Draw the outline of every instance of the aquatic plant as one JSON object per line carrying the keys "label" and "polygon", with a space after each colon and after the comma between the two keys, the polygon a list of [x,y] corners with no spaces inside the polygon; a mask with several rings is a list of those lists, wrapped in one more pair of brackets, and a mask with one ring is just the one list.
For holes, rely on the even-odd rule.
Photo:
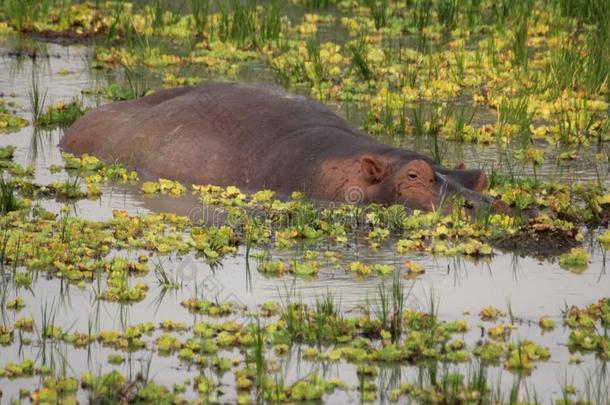
{"label": "aquatic plant", "polygon": [[0,214],[4,215],[11,211],[14,211],[20,208],[20,204],[19,199],[16,194],[16,187],[15,183],[11,179],[7,179],[3,176],[0,176]]}
{"label": "aquatic plant", "polygon": [[[17,29],[44,35],[97,39],[94,66],[116,72],[119,81],[84,93],[115,99],[139,98],[159,86],[194,85],[207,76],[233,77],[252,62],[257,72],[269,65],[299,92],[348,107],[368,132],[389,136],[386,142],[410,142],[410,133],[422,135],[413,141],[439,161],[460,159],[458,141],[493,145],[501,161],[491,169],[489,194],[500,198],[524,219],[482,211],[472,219],[457,202],[450,210],[432,213],[410,212],[399,206],[317,206],[300,195],[282,199],[268,190],[249,195],[234,187],[199,186],[193,188],[202,203],[226,211],[228,219],[212,226],[190,224],[188,218],[170,214],[135,215],[116,210],[110,220],[88,221],[48,207],[48,198],[96,198],[105,184],[134,182],[138,176],[120,165],[107,165],[90,156],[64,156],[64,164],[52,167],[53,183],[39,185],[15,148],[0,147],[0,164],[7,193],[19,200],[15,209],[3,209],[0,244],[4,274],[0,296],[2,315],[30,302],[23,288],[35,288],[40,275],[67,295],[70,288],[114,302],[102,304],[121,313],[121,330],[98,330],[91,317],[88,331],[80,332],[61,324],[56,308],[42,310],[40,320],[2,318],[0,344],[11,348],[33,344],[45,351],[44,361],[26,359],[0,366],[0,377],[28,378],[28,393],[19,393],[38,402],[69,402],[85,393],[92,402],[181,402],[183,395],[198,395],[211,403],[230,391],[228,401],[253,402],[321,401],[338,388],[363,400],[385,400],[385,390],[398,401],[502,403],[535,400],[525,383],[529,372],[549,354],[540,344],[517,339],[521,327],[516,313],[483,307],[481,342],[468,341],[468,321],[443,322],[438,315],[438,304],[432,296],[424,313],[407,306],[408,288],[387,277],[429,277],[434,267],[422,268],[418,255],[456,256],[483,259],[511,240],[520,245],[560,245],[570,252],[555,260],[566,265],[590,256],[569,249],[583,244],[584,228],[604,223],[610,203],[604,187],[604,142],[608,140],[608,0],[542,2],[419,0],[409,2],[296,0],[298,13],[288,3],[265,8],[262,2],[225,2],[223,11],[207,0],[193,0],[169,9],[170,2],[152,1],[145,4],[48,2],[49,8],[23,0],[30,13],[7,9],[20,4],[5,0],[0,18],[0,33],[13,35]],[[385,276],[384,285],[361,313],[346,312],[337,296],[328,293],[303,303],[290,291],[291,302],[280,305],[272,301],[250,309],[197,293],[184,300],[182,312],[196,315],[191,325],[172,320],[129,326],[126,308],[147,296],[146,285],[178,294],[190,285],[164,263],[164,255],[177,255],[224,272],[219,265],[242,245],[263,274],[284,277],[320,278],[350,270],[360,276]],[[66,376],[65,361],[54,350],[68,345],[86,348],[93,359],[98,345],[115,352],[101,362],[125,360],[125,367],[132,368],[131,350],[161,353],[198,371],[198,376],[168,388],[153,383],[144,370],[142,376],[101,372],[85,373],[79,380]],[[608,358],[607,301],[580,308],[567,307],[564,319],[570,361],[590,361],[583,353],[593,353],[603,362]],[[291,357],[315,366],[339,365],[358,377],[358,385],[349,387],[320,373],[295,381],[282,367]],[[558,158],[565,168],[590,157],[599,162],[593,183],[558,184],[567,178],[559,169],[550,181],[539,174]],[[562,386],[559,400],[608,403],[603,373],[593,374],[583,387]],[[48,104],[43,89],[32,86],[29,109],[54,122],[72,119],[62,106]],[[391,265],[333,252],[351,249],[353,243],[372,249],[392,247],[399,256]],[[22,129],[21,106],[9,96],[0,102],[0,131]],[[153,193],[184,194],[184,186],[156,181],[137,185]],[[490,372],[501,366],[515,373],[514,384],[494,383]],[[397,363],[416,372],[386,380],[386,366]],[[551,313],[530,325],[547,331],[558,318]],[[159,267],[145,261],[149,254],[160,259]],[[553,146],[578,145],[555,153]],[[329,9],[321,15],[314,12],[317,7]],[[602,244],[610,237],[600,234]]]}
{"label": "aquatic plant", "polygon": [[32,116],[32,122],[37,123],[43,114],[45,104],[47,95],[47,89],[43,90],[40,87],[39,80],[36,76],[35,72],[33,70],[32,75],[31,87],[28,91],[28,98],[30,103],[30,107]]}
{"label": "aquatic plant", "polygon": [[67,103],[61,102],[48,106],[45,112],[39,115],[37,119],[34,121],[36,126],[43,127],[50,127],[57,126],[61,128],[67,128],[73,124],[77,119],[85,113],[85,109],[80,99],[76,98]]}

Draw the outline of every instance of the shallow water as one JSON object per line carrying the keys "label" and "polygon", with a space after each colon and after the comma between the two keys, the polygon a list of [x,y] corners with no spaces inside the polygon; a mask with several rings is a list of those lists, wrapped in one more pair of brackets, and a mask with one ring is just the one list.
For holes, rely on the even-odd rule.
{"label": "shallow water", "polygon": [[[488,262],[423,255],[397,255],[390,245],[374,250],[357,240],[351,240],[347,248],[316,246],[318,250],[339,250],[344,261],[355,260],[394,264],[399,269],[407,258],[422,264],[426,271],[424,275],[406,282],[409,306],[427,310],[431,300],[438,304],[440,318],[444,320],[467,319],[471,327],[464,340],[471,346],[481,337],[481,330],[494,324],[479,321],[478,312],[482,307],[492,305],[504,310],[510,309],[522,320],[510,338],[514,341],[530,338],[551,349],[551,360],[539,364],[525,382],[544,403],[559,396],[565,381],[581,386],[589,374],[607,365],[591,354],[583,355],[581,364],[568,364],[569,352],[566,346],[569,331],[559,325],[553,332],[542,334],[536,323],[542,314],[551,317],[561,326],[562,310],[571,305],[583,306],[609,295],[610,285],[604,251],[594,242],[586,243],[590,254],[590,265],[582,275],[564,271],[554,259],[541,260],[498,251]],[[3,324],[29,315],[40,324],[43,306],[54,308],[57,325],[67,330],[85,332],[92,323],[94,331],[123,328],[130,324],[171,319],[191,324],[201,319],[180,306],[180,302],[193,296],[197,290],[210,299],[240,303],[252,309],[269,299],[283,301],[299,299],[309,302],[330,292],[339,300],[344,311],[350,312],[378,299],[378,285],[392,280],[376,277],[361,280],[330,264],[323,266],[317,278],[312,281],[294,277],[266,278],[256,271],[256,260],[247,258],[242,248],[236,255],[225,258],[216,270],[194,257],[151,257],[151,265],[159,264],[173,277],[181,281],[182,287],[176,290],[163,290],[152,271],[144,279],[152,288],[142,302],[129,305],[100,301],[95,298],[96,285],[87,285],[84,289],[40,274],[29,291],[19,292],[26,300],[26,308],[17,313],[2,310]],[[83,88],[105,83],[104,73],[88,69],[92,48],[32,42],[51,56],[34,59],[10,55],[17,43],[7,38],[0,40],[0,91],[6,95],[14,92],[19,115],[29,119],[27,92],[35,74],[51,102],[79,97]],[[95,342],[89,350],[55,342],[43,344],[35,339],[33,344],[21,346],[16,336],[15,343],[0,350],[0,365],[26,358],[36,358],[41,364],[53,364],[70,375],[79,376],[83,371],[117,369],[131,376],[150,365],[150,374],[156,382],[169,385],[193,377],[197,371],[180,363],[176,356],[163,356],[153,351],[136,351],[119,367],[106,363],[107,354],[115,352]],[[194,198],[143,197],[137,186],[114,185],[101,188],[104,195],[97,201],[80,200],[69,207],[74,215],[97,220],[109,220],[114,209],[123,209],[134,215],[158,210],[189,215],[199,208]],[[35,164],[37,184],[64,179],[65,173],[51,174],[49,166],[62,163],[57,146],[63,131],[36,131],[30,126],[18,132],[0,136],[0,146],[16,145],[15,161],[22,164]],[[280,358],[288,380],[293,381],[315,370],[327,378],[339,377],[354,387],[359,385],[354,366],[343,363],[308,362],[299,359],[296,345],[288,357]],[[537,174],[542,178],[560,177],[563,182],[595,180],[607,167],[601,167],[597,173],[589,159],[581,159],[560,169],[548,162]],[[463,161],[469,166],[489,167],[498,160],[499,151],[492,147],[462,145],[458,148],[451,144],[449,161]],[[417,375],[417,366],[384,367],[377,378],[380,388],[379,402],[384,402],[384,387],[392,387],[402,378]],[[14,380],[0,379],[4,400],[18,397],[20,388],[32,388],[40,379],[36,378]],[[491,373],[507,391],[518,377],[499,366],[492,368]],[[338,403],[359,402],[357,391],[337,391],[324,399]],[[227,395],[222,400],[229,402],[236,396],[231,372],[221,377]],[[298,256],[308,246],[304,245],[287,251],[271,252],[274,256],[289,258]],[[47,199],[41,205],[58,213],[63,204]],[[259,79],[266,76],[245,69],[243,80]],[[426,146],[412,140],[398,142],[426,152]],[[93,106],[106,101],[84,96],[84,103]],[[119,252],[136,260],[139,252]],[[550,157],[559,151],[549,150],[547,162],[555,161]],[[469,365],[447,366],[467,371]],[[68,69],[69,75],[59,75],[61,69]],[[160,333],[156,332],[146,341],[153,341]],[[188,390],[186,398],[196,395]],[[238,356],[236,351],[225,355]]]}

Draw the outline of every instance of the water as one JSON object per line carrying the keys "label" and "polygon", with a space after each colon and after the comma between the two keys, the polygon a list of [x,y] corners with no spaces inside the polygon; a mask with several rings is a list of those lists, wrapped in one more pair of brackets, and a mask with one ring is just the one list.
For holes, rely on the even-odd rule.
{"label": "water", "polygon": [[[610,282],[606,269],[605,253],[594,241],[586,244],[590,257],[589,269],[580,275],[560,269],[556,259],[541,260],[498,251],[491,259],[482,261],[426,255],[397,255],[389,243],[376,250],[354,238],[346,247],[328,247],[341,253],[341,262],[358,261],[394,264],[399,269],[407,258],[421,264],[426,270],[424,275],[405,282],[409,306],[427,311],[431,300],[437,303],[441,320],[467,319],[471,327],[463,338],[471,348],[493,323],[479,321],[478,313],[482,307],[490,305],[506,310],[510,308],[521,320],[510,336],[513,341],[531,339],[551,350],[551,360],[539,363],[525,382],[543,402],[559,397],[564,381],[581,387],[589,374],[607,365],[592,354],[582,355],[582,364],[570,364],[566,343],[570,330],[561,326],[563,309],[568,305],[584,306],[608,295]],[[86,332],[91,324],[94,331],[125,329],[126,325],[150,321],[156,324],[163,320],[181,321],[191,325],[205,318],[188,312],[179,302],[194,296],[196,289],[219,302],[231,301],[254,309],[267,300],[284,301],[300,299],[308,303],[330,292],[341,302],[342,309],[349,314],[377,300],[379,285],[392,280],[378,277],[360,279],[329,263],[323,265],[317,278],[310,280],[291,277],[267,278],[256,271],[256,260],[247,258],[242,247],[237,254],[224,259],[216,270],[197,257],[152,256],[149,263],[159,265],[182,281],[180,288],[167,290],[161,287],[152,271],[143,279],[151,287],[143,302],[129,305],[96,300],[96,283],[81,289],[64,281],[38,274],[29,290],[19,290],[27,305],[20,312],[2,309],[2,321],[7,324],[29,315],[37,325],[42,322],[42,309],[45,305],[55,311],[56,324],[65,330]],[[0,90],[5,96],[14,92],[17,114],[30,120],[28,94],[33,74],[37,76],[49,102],[81,97],[81,89],[105,84],[105,72],[88,69],[92,49],[86,46],[64,46],[34,41],[29,44],[50,57],[15,57],[12,52],[18,44],[12,39],[2,38],[0,42],[1,67]],[[68,375],[77,376],[86,371],[100,372],[116,369],[130,377],[150,366],[150,375],[156,382],[170,387],[198,374],[197,369],[181,363],[175,355],[165,356],[151,350],[152,342],[162,333],[158,330],[145,338],[149,349],[126,354],[126,362],[118,366],[107,364],[107,355],[116,351],[95,343],[88,349],[80,349],[61,342],[41,342],[32,333],[32,344],[21,345],[17,335],[13,344],[0,350],[0,365],[28,358],[36,359],[37,364],[49,364]],[[145,198],[135,185],[109,185],[102,188],[103,196],[97,201],[81,200],[69,206],[72,214],[94,220],[108,220],[115,209],[127,210],[131,215],[168,211],[187,215],[198,205],[193,196]],[[0,146],[16,145],[15,162],[35,165],[37,184],[65,179],[65,172],[54,174],[48,168],[62,163],[57,145],[62,135],[62,130],[38,131],[29,126],[21,131],[0,136]],[[344,362],[312,362],[300,359],[299,346],[294,345],[287,356],[277,358],[288,381],[295,381],[314,370],[327,378],[340,378],[353,388],[358,386],[356,367]],[[559,170],[549,162],[537,174],[542,178],[560,177],[566,182],[597,179],[590,159],[583,158]],[[464,160],[468,166],[489,166],[497,160],[500,151],[493,147],[463,145],[451,148],[451,161]],[[395,387],[399,380],[417,376],[417,366],[382,366],[376,381],[380,387],[378,402],[386,402],[386,387]],[[18,397],[20,389],[37,387],[41,377],[0,380],[3,401]],[[508,391],[517,376],[497,365],[489,374]],[[218,377],[225,395],[219,401],[232,402],[236,395],[232,372]],[[324,398],[330,403],[359,403],[357,391],[353,390],[339,391]],[[556,320],[557,329],[543,334],[536,322],[543,315]],[[272,254],[287,259],[300,255],[309,246],[304,245]],[[63,205],[53,200],[42,200],[41,206],[58,213]],[[107,101],[82,95],[86,105],[94,106]],[[400,143],[426,152],[425,147],[410,139]],[[224,357],[240,357],[239,351],[219,352]],[[246,68],[243,77],[260,79],[266,75],[254,75]],[[141,252],[119,252],[135,260]],[[468,365],[448,366],[467,372]],[[189,389],[184,397],[195,398],[196,394]],[[184,341],[187,333],[179,336]],[[559,152],[549,149],[551,155]]]}

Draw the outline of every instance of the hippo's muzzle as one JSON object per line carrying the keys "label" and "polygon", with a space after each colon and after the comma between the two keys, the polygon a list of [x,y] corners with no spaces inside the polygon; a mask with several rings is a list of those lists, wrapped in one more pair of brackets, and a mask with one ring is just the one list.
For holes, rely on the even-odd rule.
{"label": "hippo's muzzle", "polygon": [[492,197],[484,195],[476,191],[463,186],[460,182],[452,178],[450,174],[445,174],[435,170],[435,178],[439,185],[441,201],[451,196],[456,195],[460,196],[463,198],[476,209],[481,209],[499,213],[507,213],[511,210],[502,202]]}

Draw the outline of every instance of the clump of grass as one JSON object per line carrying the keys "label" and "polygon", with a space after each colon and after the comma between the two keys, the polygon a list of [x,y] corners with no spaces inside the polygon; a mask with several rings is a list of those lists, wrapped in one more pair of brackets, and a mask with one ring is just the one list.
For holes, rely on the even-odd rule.
{"label": "clump of grass", "polygon": [[126,91],[126,97],[129,99],[135,99],[143,97],[148,94],[151,90],[151,86],[149,81],[146,75],[146,71],[141,65],[133,69],[126,66],[125,65],[124,70],[126,85],[123,87]]}
{"label": "clump of grass", "polygon": [[463,140],[463,135],[467,126],[471,124],[475,114],[474,108],[469,114],[466,104],[461,104],[460,106],[454,109],[451,113],[454,122],[452,139],[457,140]]}
{"label": "clump of grass", "polygon": [[168,11],[166,7],[163,6],[163,0],[155,0],[154,4],[150,10],[150,16],[151,24],[154,33],[158,33],[163,31],[165,27],[177,24],[180,18],[181,10],[184,5],[181,1],[179,9],[175,12]]}
{"label": "clump of grass", "polygon": [[369,8],[376,28],[378,30],[381,28],[386,26],[388,18],[388,8],[389,4],[388,0],[363,0],[364,5]]}
{"label": "clump of grass", "polygon": [[559,140],[563,143],[567,144],[576,142],[583,138],[589,137],[594,122],[594,118],[587,106],[586,100],[583,100],[574,113],[568,106],[561,105],[558,116]]}
{"label": "clump of grass", "polygon": [[208,28],[209,23],[210,5],[210,0],[191,0],[190,4],[191,8],[192,22],[194,31],[200,36],[204,36]]}
{"label": "clump of grass", "polygon": [[529,49],[527,43],[527,35],[529,23],[529,19],[524,16],[518,24],[516,28],[512,33],[511,44],[511,49],[513,53],[513,65],[521,68],[527,71],[529,59]]}
{"label": "clump of grass", "polygon": [[31,31],[33,22],[34,22],[48,15],[52,1],[46,0],[7,0],[0,2],[0,10],[13,27],[18,31],[23,32]]}
{"label": "clump of grass", "polygon": [[[326,79],[328,75],[328,67],[326,63],[321,59],[320,48],[320,42],[317,37],[307,38],[307,52],[309,61],[313,65],[314,79],[311,84],[314,85],[318,84]],[[304,74],[306,70],[304,66],[303,65]]]}
{"label": "clump of grass", "polygon": [[558,94],[565,89],[574,89],[577,87],[584,68],[583,61],[583,57],[579,51],[572,43],[558,48],[550,52],[549,65],[549,76],[553,90]]}
{"label": "clump of grass", "polygon": [[532,13],[534,4],[533,0],[525,0],[517,2],[510,0],[499,0],[491,3],[491,22],[495,24],[502,29],[510,25],[515,26],[514,24],[519,22],[523,25],[524,19],[528,19]]}
{"label": "clump of grass", "polygon": [[458,14],[460,2],[459,0],[437,0],[434,5],[435,10],[440,24],[444,27],[445,31],[448,32],[452,30],[457,26],[459,14]]}
{"label": "clump of grass", "polygon": [[466,11],[466,17],[468,26],[473,27],[481,21],[482,15],[482,6],[483,0],[469,0]]}
{"label": "clump of grass", "polygon": [[218,30],[219,38],[224,41],[230,41],[234,43],[239,47],[246,48],[255,47],[266,42],[278,40],[281,29],[281,13],[278,0],[272,0],[258,11],[256,0],[243,1],[239,0],[231,0],[233,1],[220,3],[220,19],[218,23]]}
{"label": "clump of grass", "polygon": [[38,79],[34,72],[32,74],[31,86],[28,92],[28,99],[29,99],[32,117],[32,122],[38,122],[44,111],[44,106],[46,101],[47,93],[47,89],[42,90],[39,83]]}
{"label": "clump of grass", "polygon": [[17,210],[20,208],[19,200],[16,194],[16,187],[14,182],[10,180],[5,179],[4,176],[0,176],[0,214],[4,215],[9,212]]}
{"label": "clump of grass", "polygon": [[417,29],[418,33],[422,33],[429,25],[431,20],[431,12],[433,8],[432,0],[416,0],[413,5],[413,19],[412,23]]}
{"label": "clump of grass", "polygon": [[529,111],[529,99],[527,95],[516,98],[503,98],[498,107],[498,119],[501,125],[513,125],[518,126],[519,132],[526,137],[526,139],[529,143],[529,129],[535,113]]}
{"label": "clump of grass", "polygon": [[437,103],[427,103],[422,100],[420,100],[416,109],[413,110],[411,122],[412,122],[414,129],[416,135],[423,136],[431,136],[438,135],[442,126],[450,116],[448,113],[444,119],[441,116],[441,109],[435,105]]}
{"label": "clump of grass", "polygon": [[392,282],[391,290],[387,291],[384,283],[380,284],[378,289],[379,299],[377,306],[376,314],[384,329],[390,332],[392,342],[398,342],[402,334],[403,328],[402,316],[405,308],[406,300],[409,293],[405,294],[403,283],[398,271],[396,272]]}
{"label": "clump of grass", "polygon": [[278,0],[271,0],[266,2],[262,12],[259,17],[258,22],[258,30],[261,42],[264,43],[278,40],[279,39],[282,27],[282,19],[281,21],[282,11]]}
{"label": "clump of grass", "polygon": [[85,110],[81,100],[79,98],[75,98],[66,104],[62,102],[49,106],[44,114],[40,115],[35,123],[36,126],[41,127],[52,127],[56,126],[62,128],[66,128],[70,126],[79,118],[84,114]]}
{"label": "clump of grass", "polygon": [[374,77],[374,73],[367,60],[367,52],[368,48],[365,36],[361,36],[353,43],[349,47],[352,57],[351,68],[355,70],[362,79],[370,85],[371,79],[372,81]]}
{"label": "clump of grass", "polygon": [[[414,109],[411,122],[413,126],[415,134],[421,136],[425,136],[428,144],[428,150],[434,160],[440,163],[443,162],[448,146],[440,132],[441,128],[448,122],[452,115],[452,111],[443,109],[434,105],[427,106],[421,99],[416,109]],[[467,117],[464,109],[464,119]],[[463,122],[464,126],[467,123]]]}

